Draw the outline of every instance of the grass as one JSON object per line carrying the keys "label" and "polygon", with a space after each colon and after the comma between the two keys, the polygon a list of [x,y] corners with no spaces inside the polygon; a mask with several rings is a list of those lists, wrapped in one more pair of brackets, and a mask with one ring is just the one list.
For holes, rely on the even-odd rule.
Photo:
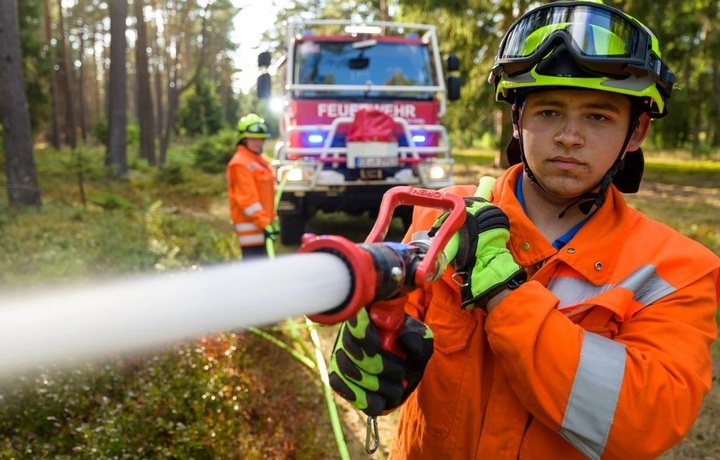
{"label": "grass", "polygon": [[[40,369],[20,379],[0,383],[0,457],[75,459],[119,458],[337,459],[318,375],[296,361],[290,354],[253,334],[240,331],[229,331],[152,352],[120,357],[70,370]],[[9,208],[5,197],[0,198],[0,292],[104,276],[188,269],[236,260],[239,255],[228,219],[224,174],[196,171],[189,147],[179,145],[169,152],[169,167],[159,173],[137,159],[131,160],[131,172],[128,180],[110,180],[99,150],[85,149],[82,154],[41,149],[35,152],[44,204],[41,210]],[[708,161],[677,161],[678,154],[649,156],[641,194],[627,197],[631,205],[689,235],[720,254],[720,194],[719,163]],[[718,458],[720,397],[717,368],[714,386],[695,427],[686,440],[662,459]],[[309,223],[308,230],[320,234],[340,234],[360,243],[373,225],[368,219],[331,214],[319,216]],[[475,181],[478,167],[491,167],[493,152],[455,152],[458,179]],[[361,455],[365,428],[357,413],[343,406],[343,419],[351,452]],[[389,443],[394,421],[392,417],[380,419],[383,446]],[[299,349],[284,330],[266,329],[273,336]],[[403,233],[396,221],[387,240],[398,239]],[[333,327],[321,328],[326,343],[332,341]],[[292,252],[297,248],[277,246],[278,253]],[[720,345],[713,349],[716,364],[720,363]],[[386,458],[383,448],[375,458]]]}

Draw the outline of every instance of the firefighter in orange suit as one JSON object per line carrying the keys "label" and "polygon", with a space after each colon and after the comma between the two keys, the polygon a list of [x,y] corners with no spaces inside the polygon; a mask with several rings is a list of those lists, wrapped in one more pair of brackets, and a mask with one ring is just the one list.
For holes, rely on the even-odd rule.
{"label": "firefighter in orange suit", "polygon": [[264,140],[270,137],[268,126],[260,116],[251,113],[241,118],[237,125],[238,133],[238,140],[236,152],[228,164],[227,169],[228,194],[231,217],[244,260],[261,257],[267,257],[266,240],[277,241],[278,227],[274,207],[275,183],[273,171],[269,163],[262,155]]}
{"label": "firefighter in orange suit", "polygon": [[[445,190],[466,198],[466,220],[456,238],[458,252],[439,281],[391,301],[405,307],[406,318],[395,343],[401,352],[382,351],[378,333],[365,309],[341,326],[330,364],[330,382],[335,391],[372,417],[400,407],[398,432],[391,444],[391,459],[489,459],[496,460],[655,459],[683,439],[693,424],[712,383],[710,346],[717,338],[716,312],[720,296],[720,259],[707,248],[628,206],[622,194],[638,191],[644,166],[641,144],[648,133],[651,119],[665,116],[675,77],[661,58],[656,37],[637,20],[600,1],[550,2],[525,14],[506,32],[489,79],[498,99],[511,104],[514,138],[508,153],[513,165],[495,181],[489,202],[475,196],[476,186],[458,186]],[[430,209],[417,209],[406,242],[432,237],[444,218]]]}

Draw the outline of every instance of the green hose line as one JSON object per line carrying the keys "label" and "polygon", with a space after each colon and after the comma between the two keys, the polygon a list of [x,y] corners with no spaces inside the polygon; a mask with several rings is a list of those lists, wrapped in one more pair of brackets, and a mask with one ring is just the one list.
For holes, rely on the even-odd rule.
{"label": "green hose line", "polygon": [[322,352],[321,345],[317,331],[312,325],[312,321],[306,318],[306,322],[308,325],[312,341],[315,347],[315,360],[317,364],[317,369],[322,382],[327,405],[328,413],[337,445],[338,451],[342,460],[351,460],[344,437],[336,405],[334,399],[332,389],[329,383],[329,378],[324,357]]}
{"label": "green hose line", "polygon": [[314,361],[305,356],[301,353],[289,347],[288,345],[262,330],[254,327],[249,327],[248,330],[267,340],[277,346],[289,352],[293,357],[306,366],[311,369],[315,369],[316,365]]}
{"label": "green hose line", "polygon": [[[317,369],[322,383],[331,425],[341,460],[351,460],[344,437],[337,409],[329,382],[329,377],[318,334],[311,321],[306,316],[305,320],[314,348],[314,353],[303,339],[298,330],[298,326],[292,318],[287,318],[286,324],[292,340],[302,348],[304,354],[292,349],[288,345],[269,334],[257,328],[251,327],[249,330],[290,353],[296,359],[311,369]],[[275,258],[274,242],[268,238],[266,242],[266,248],[269,259]],[[276,210],[286,181],[283,177],[275,196],[275,208]],[[298,164],[298,160],[293,165]]]}
{"label": "green hose line", "polygon": [[[287,181],[287,175],[285,175],[278,185],[275,196],[274,204],[276,212],[277,211],[283,190]],[[292,163],[291,168],[293,168],[299,164],[301,160],[302,159],[299,159]]]}
{"label": "green hose line", "polygon": [[290,332],[291,337],[302,349],[305,355],[310,359],[314,359],[315,355],[306,342],[301,336],[298,329],[298,326],[294,319],[288,317],[286,321],[287,325],[287,328]]}
{"label": "green hose line", "polygon": [[271,259],[275,257],[274,245],[274,241],[273,240],[269,238],[265,238],[266,252],[268,256],[268,258],[272,258]]}

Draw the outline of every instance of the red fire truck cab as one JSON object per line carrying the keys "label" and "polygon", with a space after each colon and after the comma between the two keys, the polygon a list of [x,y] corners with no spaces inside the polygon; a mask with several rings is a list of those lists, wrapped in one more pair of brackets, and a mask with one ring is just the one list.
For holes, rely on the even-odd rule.
{"label": "red fire truck cab", "polygon": [[[282,192],[278,207],[281,243],[289,245],[298,244],[308,222],[318,211],[376,215],[383,195],[391,187],[405,184],[434,190],[452,184],[452,161],[446,128],[440,122],[448,101],[459,98],[460,82],[458,77],[443,75],[459,69],[458,59],[450,54],[443,62],[438,47],[435,27],[430,25],[381,22],[360,23],[343,20],[295,20],[288,23],[287,51],[277,67],[282,105],[274,163],[278,187]],[[261,98],[270,96],[270,75],[264,72],[258,79],[258,94]],[[412,209],[401,205],[396,212],[407,226]],[[259,59],[260,66],[269,66],[269,54]]]}

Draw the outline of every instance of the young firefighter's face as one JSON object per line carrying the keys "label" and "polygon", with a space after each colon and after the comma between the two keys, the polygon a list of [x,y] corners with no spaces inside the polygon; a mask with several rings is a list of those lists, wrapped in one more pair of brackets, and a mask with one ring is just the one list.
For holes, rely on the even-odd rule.
{"label": "young firefighter's face", "polygon": [[[529,94],[520,112],[520,121],[525,157],[538,182],[549,195],[562,200],[571,199],[596,188],[604,175],[610,168],[618,157],[629,128],[631,112],[631,101],[629,97],[619,94],[594,90],[574,89],[554,89]],[[636,150],[646,135],[650,120],[644,115],[639,127],[633,134],[627,150]],[[516,125],[514,136],[520,136]]]}

